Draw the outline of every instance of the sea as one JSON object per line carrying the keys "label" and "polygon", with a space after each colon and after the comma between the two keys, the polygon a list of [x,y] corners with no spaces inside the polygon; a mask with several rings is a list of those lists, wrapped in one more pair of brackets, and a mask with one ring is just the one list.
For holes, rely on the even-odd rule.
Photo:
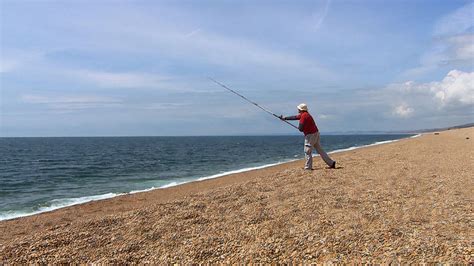
{"label": "sea", "polygon": [[[31,215],[86,202],[114,197],[128,193],[134,193],[164,188],[194,181],[215,178],[220,176],[262,168],[304,158],[302,136],[204,136],[200,137],[58,137],[26,138],[0,138],[0,221]],[[415,136],[407,135],[381,134],[383,135],[322,135],[321,140],[323,148],[328,152],[335,152],[354,149],[370,145],[375,145]]]}

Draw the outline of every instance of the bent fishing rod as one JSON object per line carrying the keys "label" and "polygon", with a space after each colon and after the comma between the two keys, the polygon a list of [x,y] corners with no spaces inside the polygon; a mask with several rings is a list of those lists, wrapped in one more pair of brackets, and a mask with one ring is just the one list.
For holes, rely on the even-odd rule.
{"label": "bent fishing rod", "polygon": [[271,115],[286,123],[296,129],[298,129],[299,128],[287,121],[282,119],[282,118],[270,111],[261,106],[254,102],[250,100],[244,96],[231,89],[225,85],[217,81],[210,77],[208,77],[210,80],[224,88],[229,91],[240,97],[246,101],[252,104]]}

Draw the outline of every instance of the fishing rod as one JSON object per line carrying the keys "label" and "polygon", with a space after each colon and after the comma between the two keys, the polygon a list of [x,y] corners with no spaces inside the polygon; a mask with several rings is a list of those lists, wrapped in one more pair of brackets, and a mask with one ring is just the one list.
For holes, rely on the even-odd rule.
{"label": "fishing rod", "polygon": [[254,102],[250,100],[244,96],[231,89],[225,85],[217,81],[210,77],[208,77],[210,80],[226,89],[231,92],[237,95],[246,101],[252,104],[266,112],[272,115],[282,121],[286,123],[294,128],[298,129],[299,128],[289,122],[280,118],[279,116],[268,110]]}

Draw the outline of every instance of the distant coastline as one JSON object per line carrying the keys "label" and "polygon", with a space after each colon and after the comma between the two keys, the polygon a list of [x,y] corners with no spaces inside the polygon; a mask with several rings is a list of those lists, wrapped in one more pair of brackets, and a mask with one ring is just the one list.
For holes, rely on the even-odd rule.
{"label": "distant coastline", "polygon": [[325,132],[325,134],[331,135],[358,134],[362,135],[381,134],[410,134],[427,133],[437,131],[443,131],[455,129],[460,129],[474,127],[474,121],[473,123],[469,123],[460,125],[446,127],[434,128],[425,129],[411,130],[404,130],[382,131],[337,131]]}

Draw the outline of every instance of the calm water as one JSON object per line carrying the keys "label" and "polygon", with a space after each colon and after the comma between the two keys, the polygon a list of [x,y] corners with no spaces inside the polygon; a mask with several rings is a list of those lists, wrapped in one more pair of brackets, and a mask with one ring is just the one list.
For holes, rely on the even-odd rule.
{"label": "calm water", "polygon": [[[76,138],[0,138],[0,220],[12,218],[53,209],[87,201],[111,197],[119,194],[167,186],[233,171],[303,158],[303,136],[246,136],[244,137],[98,137]],[[326,151],[330,151],[408,137],[411,135],[331,135],[322,137],[322,144]]]}

